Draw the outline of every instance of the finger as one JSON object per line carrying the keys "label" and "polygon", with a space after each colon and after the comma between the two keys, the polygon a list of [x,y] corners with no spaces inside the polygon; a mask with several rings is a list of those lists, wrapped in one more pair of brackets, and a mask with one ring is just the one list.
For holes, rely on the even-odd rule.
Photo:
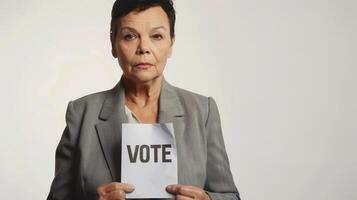
{"label": "finger", "polygon": [[177,196],[176,194],[175,200],[192,200],[193,198],[178,194]]}
{"label": "finger", "polygon": [[125,192],[133,192],[135,188],[133,185],[127,183],[123,183],[113,182],[108,185],[108,187],[106,187],[105,192],[108,193],[115,190],[123,190]]}
{"label": "finger", "polygon": [[177,184],[171,184],[173,185],[169,185],[166,187],[166,191],[170,193],[175,194],[179,193],[180,187],[183,185]]}
{"label": "finger", "polygon": [[187,192],[187,189],[185,189],[185,185],[177,184],[172,184],[174,185],[170,185],[166,187],[166,190],[171,193],[174,194],[178,194],[187,196],[192,197],[194,196],[189,195],[191,194]]}
{"label": "finger", "polygon": [[[105,184],[98,186],[96,189],[97,193],[99,196],[103,196],[105,193],[105,188],[107,184]],[[101,199],[100,199],[98,200],[103,200]]]}
{"label": "finger", "polygon": [[195,197],[200,199],[205,197],[206,194],[205,193],[202,189],[197,187],[186,185],[174,184],[176,185],[171,185],[167,186],[167,191],[174,194],[179,194],[190,197],[195,198]]}
{"label": "finger", "polygon": [[135,187],[132,185],[127,183],[111,182],[112,183],[102,185],[98,187],[97,188],[97,192],[99,195],[103,195],[112,191],[117,190],[123,190],[125,192],[130,192],[134,191]]}
{"label": "finger", "polygon": [[104,195],[104,199],[107,200],[125,200],[126,194],[123,190],[117,190],[110,192]]}

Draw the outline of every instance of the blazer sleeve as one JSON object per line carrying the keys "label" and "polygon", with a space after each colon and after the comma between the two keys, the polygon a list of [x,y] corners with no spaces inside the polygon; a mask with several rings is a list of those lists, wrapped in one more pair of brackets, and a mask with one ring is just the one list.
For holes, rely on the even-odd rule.
{"label": "blazer sleeve", "polygon": [[240,200],[239,193],[235,185],[230,169],[228,157],[225,148],[222,132],[220,118],[218,108],[215,101],[212,97],[208,97],[208,115],[206,123],[207,139],[207,171],[206,177],[205,190],[212,200]]}
{"label": "blazer sleeve", "polygon": [[75,188],[76,190],[75,178],[77,177],[76,172],[76,149],[78,138],[78,132],[79,120],[74,109],[73,102],[69,102],[66,113],[66,126],[64,130],[61,138],[56,150],[55,161],[55,176],[52,182],[49,194],[46,200],[75,200]]}

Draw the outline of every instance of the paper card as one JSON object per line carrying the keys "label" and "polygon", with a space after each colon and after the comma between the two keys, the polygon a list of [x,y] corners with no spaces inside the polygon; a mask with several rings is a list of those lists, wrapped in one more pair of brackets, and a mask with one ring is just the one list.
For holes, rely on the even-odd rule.
{"label": "paper card", "polygon": [[166,186],[172,184],[177,184],[178,180],[177,175],[177,153],[173,127],[173,123],[147,124],[139,124],[131,123],[122,125],[122,144],[121,181],[125,183],[129,183],[135,186],[134,192],[125,194],[127,198],[173,198],[175,197],[165,190]]}

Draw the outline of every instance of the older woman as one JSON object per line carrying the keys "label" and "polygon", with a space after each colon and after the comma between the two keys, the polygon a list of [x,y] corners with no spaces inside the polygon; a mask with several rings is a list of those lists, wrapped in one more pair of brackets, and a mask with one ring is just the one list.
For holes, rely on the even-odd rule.
{"label": "older woman", "polygon": [[117,58],[123,73],[121,79],[113,89],[89,95],[70,102],[67,109],[66,118],[66,127],[56,151],[56,162],[55,177],[52,183],[48,199],[52,200],[91,199],[125,199],[126,193],[134,191],[136,187],[128,183],[121,183],[121,123],[162,123],[173,122],[177,148],[178,172],[178,184],[166,186],[167,191],[175,195],[177,199],[240,199],[231,174],[222,135],[218,110],[215,100],[170,85],[163,77],[163,73],[167,59],[171,56],[175,37],[174,31],[175,13],[172,0],[117,0],[114,4],[112,11],[111,33],[112,55]]}

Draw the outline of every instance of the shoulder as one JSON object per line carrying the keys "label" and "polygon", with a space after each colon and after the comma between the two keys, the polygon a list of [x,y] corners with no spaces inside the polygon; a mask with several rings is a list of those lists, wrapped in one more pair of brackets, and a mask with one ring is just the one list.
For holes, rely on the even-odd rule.
{"label": "shoulder", "polygon": [[208,115],[212,109],[217,110],[218,113],[218,109],[215,101],[213,97],[209,96],[207,96],[197,93],[184,89],[174,86],[172,86],[172,87],[177,95],[181,103],[186,109],[186,111],[191,113],[194,112],[198,113],[203,116],[208,116]]}
{"label": "shoulder", "polygon": [[207,96],[197,93],[184,89],[174,86],[173,87],[176,92],[176,93],[180,99],[182,101],[188,104],[203,104],[201,105],[207,104],[209,96],[208,98]]}
{"label": "shoulder", "polygon": [[74,110],[78,113],[81,113],[91,111],[91,110],[99,112],[98,111],[100,110],[103,103],[106,97],[111,91],[112,89],[110,90],[106,90],[89,94],[73,100],[69,102],[69,106],[72,106]]}

